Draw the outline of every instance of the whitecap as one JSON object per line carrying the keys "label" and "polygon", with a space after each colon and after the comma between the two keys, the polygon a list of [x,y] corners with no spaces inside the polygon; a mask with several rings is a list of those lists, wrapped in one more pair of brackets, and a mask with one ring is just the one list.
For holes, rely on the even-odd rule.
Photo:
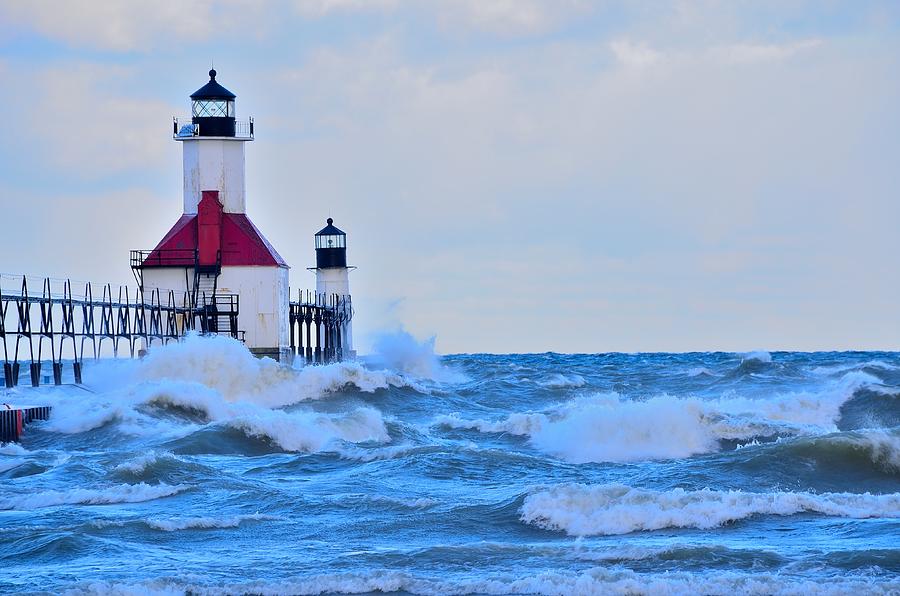
{"label": "whitecap", "polygon": [[121,484],[99,489],[91,489],[77,488],[65,490],[52,490],[5,498],[0,501],[0,510],[28,510],[61,505],[92,505],[122,503],[131,503],[147,501],[174,495],[189,489],[186,485],[169,485],[165,484],[151,485],[144,483],[137,484]]}
{"label": "whitecap", "polygon": [[212,529],[235,528],[247,521],[277,520],[281,518],[275,516],[256,513],[223,517],[192,517],[170,518],[153,518],[144,520],[145,524],[151,528],[168,532],[190,529]]}
{"label": "whitecap", "polygon": [[522,521],[545,529],[562,531],[572,536],[614,535],[671,528],[687,528],[710,529],[758,515],[792,515],[805,512],[818,513],[829,516],[855,518],[891,518],[900,516],[900,494],[873,494],[784,492],[754,493],[739,491],[719,491],[707,489],[690,491],[679,488],[663,491],[635,488],[620,484],[608,484],[592,486],[580,484],[565,484],[546,489],[538,490],[526,496],[520,511]]}
{"label": "whitecap", "polygon": [[836,431],[841,407],[860,388],[877,387],[880,382],[875,377],[856,370],[816,392],[793,392],[762,399],[734,397],[706,399],[662,395],[642,400],[624,398],[615,392],[580,397],[542,411],[514,413],[498,420],[468,419],[456,414],[442,415],[435,418],[432,424],[451,428],[475,430],[484,433],[505,433],[527,437],[535,448],[572,463],[601,462],[629,462],[656,459],[674,459],[718,451],[721,440],[750,441],[758,436],[795,435]]}

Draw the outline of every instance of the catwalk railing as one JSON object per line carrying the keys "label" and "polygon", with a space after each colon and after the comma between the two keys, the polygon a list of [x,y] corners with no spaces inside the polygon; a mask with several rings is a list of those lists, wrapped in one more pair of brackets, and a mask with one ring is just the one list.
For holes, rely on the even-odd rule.
{"label": "catwalk railing", "polygon": [[[155,343],[164,344],[181,339],[188,333],[228,335],[242,341],[244,332],[239,329],[239,296],[232,294],[163,290],[154,289],[148,294],[122,286],[83,284],[83,293],[68,279],[37,278],[0,274],[0,341],[3,351],[3,377],[6,388],[18,385],[22,364],[28,364],[32,387],[51,382],[51,375],[43,375],[43,365],[50,363],[53,384],[62,384],[64,363],[71,363],[75,383],[82,383],[83,359],[125,355],[135,357]],[[298,291],[298,300],[289,304],[290,345],[292,353],[307,363],[328,363],[351,357],[346,348],[350,344],[350,324],[353,314],[351,296],[329,295]]]}
{"label": "catwalk railing", "polygon": [[350,295],[324,294],[299,290],[297,301],[290,302],[289,307],[290,343],[293,354],[297,357],[303,358],[306,363],[324,363],[340,361],[352,356],[346,348],[351,345],[350,324],[353,314],[352,303]]}
{"label": "catwalk railing", "polygon": [[139,341],[148,349],[155,342],[163,344],[179,339],[189,332],[226,334],[242,340],[238,326],[239,296],[227,294],[202,295],[195,297],[188,292],[154,290],[148,295],[120,285],[115,293],[111,284],[105,284],[96,294],[92,283],[85,283],[83,293],[77,294],[70,280],[0,275],[0,341],[3,345],[3,375],[6,388],[18,385],[21,363],[29,363],[31,385],[38,386],[42,381],[42,368],[48,355],[54,384],[62,384],[63,363],[71,361],[75,383],[82,383],[82,367],[85,356],[99,358],[105,353],[116,358],[125,347],[130,358],[140,354]]}

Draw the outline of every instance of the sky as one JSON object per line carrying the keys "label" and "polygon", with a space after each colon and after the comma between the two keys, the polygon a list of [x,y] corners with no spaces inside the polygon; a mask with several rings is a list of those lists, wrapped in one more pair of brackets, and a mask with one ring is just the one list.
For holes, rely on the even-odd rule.
{"label": "sky", "polygon": [[237,118],[255,117],[257,139],[247,147],[247,212],[289,264],[293,289],[314,287],[313,235],[329,216],[347,233],[356,338],[364,353],[379,332],[403,327],[419,338],[435,337],[439,352],[547,352],[900,349],[900,278],[896,266],[900,236],[900,2],[741,0],[498,0],[88,1],[0,0],[0,111],[6,119],[0,142],[0,271],[116,283],[130,282],[128,250],[152,248],[181,214],[181,145],[171,139],[171,117],[189,115],[189,94],[203,85],[214,62],[219,82],[236,94]]}

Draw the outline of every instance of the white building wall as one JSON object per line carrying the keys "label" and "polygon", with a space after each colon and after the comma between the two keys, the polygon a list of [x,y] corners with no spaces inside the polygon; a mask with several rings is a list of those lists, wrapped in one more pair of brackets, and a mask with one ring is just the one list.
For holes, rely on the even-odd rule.
{"label": "white building wall", "polygon": [[173,290],[177,301],[181,301],[183,293],[190,290],[189,284],[193,284],[193,268],[187,269],[187,282],[184,268],[148,268],[143,270],[144,299],[150,301],[152,289],[160,289],[160,302],[167,305],[168,297],[168,290]]}
{"label": "white building wall", "polygon": [[[238,329],[245,332],[244,339],[248,348],[256,350],[269,350],[284,353],[290,350],[289,327],[289,304],[288,267],[239,266],[235,267],[223,267],[217,283],[217,293],[240,295],[238,323]],[[184,291],[190,291],[191,287],[185,285],[185,268],[153,268],[144,270],[143,275],[145,299],[149,300],[153,289],[160,289],[160,302],[167,304],[167,290],[175,290],[176,301],[181,302]],[[193,285],[193,268],[187,270],[189,284]]]}
{"label": "white building wall", "polygon": [[183,165],[184,171],[183,200],[184,214],[196,214],[202,190],[217,190],[225,212],[232,213],[246,213],[245,160],[245,140],[226,138],[210,138],[194,137],[183,141]]}
{"label": "white building wall", "polygon": [[288,268],[284,267],[242,266],[238,267],[223,267],[218,282],[217,292],[227,294],[236,294],[240,295],[239,329],[245,331],[245,344],[252,349],[269,349],[288,350],[290,346],[289,331],[289,303]]}
{"label": "white building wall", "polygon": [[349,268],[328,268],[326,269],[316,269],[316,287],[318,293],[346,295],[350,295],[349,286]]}

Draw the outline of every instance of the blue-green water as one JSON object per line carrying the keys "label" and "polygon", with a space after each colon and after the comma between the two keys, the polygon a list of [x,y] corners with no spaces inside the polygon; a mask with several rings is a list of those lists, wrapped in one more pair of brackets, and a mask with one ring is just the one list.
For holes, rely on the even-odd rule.
{"label": "blue-green water", "polygon": [[229,340],[196,338],[152,352],[144,361],[105,361],[85,371],[92,393],[76,388],[16,390],[0,401],[53,403],[52,419],[29,426],[21,444],[0,447],[0,592],[306,594],[392,592],[424,594],[643,594],[900,593],[900,354],[888,353],[461,355],[438,358],[400,335],[383,343],[382,356],[355,363],[293,370],[255,359]]}

